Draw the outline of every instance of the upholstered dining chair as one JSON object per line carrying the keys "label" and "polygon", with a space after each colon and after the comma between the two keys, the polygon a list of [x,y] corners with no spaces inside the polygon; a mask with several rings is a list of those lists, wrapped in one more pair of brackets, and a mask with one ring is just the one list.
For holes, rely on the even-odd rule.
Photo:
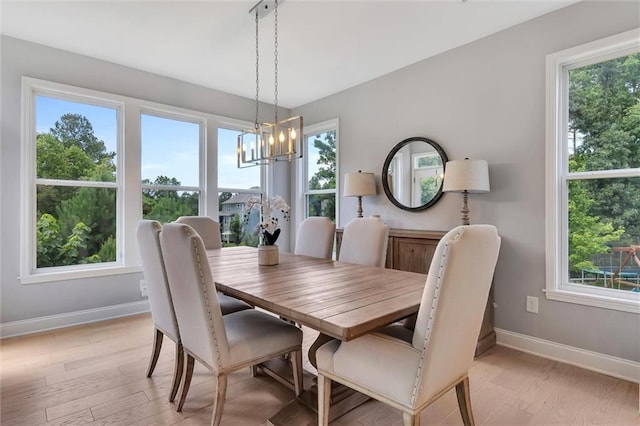
{"label": "upholstered dining chair", "polygon": [[326,217],[308,217],[302,221],[297,231],[295,247],[294,253],[318,258],[331,259],[332,256],[336,224]]}
{"label": "upholstered dining chair", "polygon": [[[138,243],[154,326],[154,340],[152,353],[147,371],[147,377],[151,377],[160,354],[164,336],[168,337],[176,343],[175,365],[172,385],[170,392],[169,401],[174,401],[178,390],[183,371],[183,364],[184,358],[183,349],[167,278],[164,260],[161,249],[159,236],[163,226],[157,221],[153,220],[140,220],[137,226],[136,233]],[[230,296],[220,295],[221,310],[224,315],[238,311],[252,308],[251,306]]]}
{"label": "upholstered dining chair", "polygon": [[190,384],[196,359],[213,372],[216,382],[216,392],[213,408],[212,426],[219,425],[222,417],[227,385],[227,376],[232,372],[288,353],[292,361],[296,397],[302,390],[302,331],[296,327],[271,315],[253,309],[240,311],[222,316],[213,278],[202,239],[193,229],[183,224],[174,223],[165,225],[161,234],[161,246],[163,251],[169,284],[186,358],[184,377],[178,410],[182,409]]}
{"label": "upholstered dining chair", "polygon": [[219,222],[208,216],[181,216],[176,219],[175,223],[183,223],[188,225],[198,233],[202,239],[206,250],[217,249],[223,248],[222,247],[220,228]]}
{"label": "upholstered dining chair", "polygon": [[490,225],[471,225],[454,228],[444,236],[437,246],[429,271],[419,310],[415,329],[409,341],[391,336],[393,332],[380,332],[366,335],[348,342],[331,341],[320,347],[316,354],[318,370],[318,399],[319,425],[328,425],[329,397],[332,380],[348,386],[402,411],[405,425],[419,425],[419,414],[424,408],[455,387],[460,411],[465,425],[474,425],[470,396],[468,371],[471,366],[501,242],[495,227]]}
{"label": "upholstered dining chair", "polygon": [[163,226],[158,222],[153,220],[140,220],[137,226],[136,233],[148,295],[154,327],[154,340],[152,353],[146,375],[150,378],[156,366],[162,345],[163,339],[165,335],[175,342],[176,346],[174,373],[170,392],[169,401],[174,401],[179,386],[183,370],[183,349],[166,275],[164,263],[161,251],[159,236]]}
{"label": "upholstered dining chair", "polygon": [[347,223],[344,229],[338,260],[341,261],[360,264],[370,266],[384,267],[386,262],[389,228],[380,218],[372,218],[356,218]]}
{"label": "upholstered dining chair", "polygon": [[[219,223],[210,217],[206,216],[181,216],[174,222],[186,224],[191,227],[202,239],[206,250],[213,250],[222,248],[221,236]],[[223,315],[237,311],[252,308],[252,306],[232,297],[219,292],[218,296]]]}

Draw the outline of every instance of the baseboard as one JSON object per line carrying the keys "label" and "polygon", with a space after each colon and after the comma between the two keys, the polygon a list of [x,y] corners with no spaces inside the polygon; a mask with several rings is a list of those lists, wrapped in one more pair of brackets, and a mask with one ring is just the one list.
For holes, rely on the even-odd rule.
{"label": "baseboard", "polygon": [[0,324],[0,338],[6,338],[46,331],[61,328],[78,325],[147,312],[150,310],[148,301],[140,301],[128,303],[72,312],[30,319],[10,322]]}
{"label": "baseboard", "polygon": [[608,355],[582,349],[534,337],[496,328],[497,344],[549,359],[569,364],[636,383],[640,383],[640,363]]}

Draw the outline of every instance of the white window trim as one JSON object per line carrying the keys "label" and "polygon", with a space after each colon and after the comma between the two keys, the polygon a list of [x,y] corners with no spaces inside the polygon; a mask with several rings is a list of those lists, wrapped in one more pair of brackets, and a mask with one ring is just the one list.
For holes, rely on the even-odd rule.
{"label": "white window trim", "polygon": [[199,129],[198,141],[199,153],[199,171],[198,186],[180,185],[179,186],[167,185],[141,184],[141,189],[156,190],[184,191],[189,192],[198,192],[199,196],[199,212],[205,211],[206,200],[204,196],[206,183],[205,179],[206,173],[204,173],[205,167],[206,139],[206,120],[201,116],[196,116],[189,114],[170,112],[165,108],[160,109],[144,107],[139,110],[139,116],[144,115],[178,121],[186,122],[198,125]]}
{"label": "white window trim", "polygon": [[548,55],[546,61],[546,177],[545,181],[546,193],[546,283],[545,294],[548,299],[640,314],[640,294],[636,293],[571,284],[568,279],[567,240],[568,225],[566,217],[567,205],[566,181],[575,178],[621,177],[640,176],[640,169],[613,171],[577,173],[568,176],[568,151],[565,147],[568,133],[568,70],[611,59],[640,51],[639,28],[606,38]]}
{"label": "white window trim", "polygon": [[[142,188],[140,172],[140,114],[147,114],[188,121],[200,124],[200,164],[201,170],[199,180],[200,202],[200,214],[217,214],[217,131],[219,127],[243,129],[252,126],[250,122],[158,103],[29,77],[22,77],[21,150],[21,201],[20,251],[21,255],[19,280],[23,284],[41,283],[142,272],[135,233],[135,229],[142,213]],[[35,183],[36,174],[34,158],[35,152],[35,94],[55,97],[114,108],[118,110],[117,149],[117,221],[116,230],[118,261],[102,263],[35,269],[36,254],[35,239],[36,210]],[[199,188],[171,186],[171,190],[194,190]],[[261,177],[263,189],[265,172],[263,167]]]}
{"label": "white window trim", "polygon": [[[291,233],[292,237],[291,246],[294,247],[295,241],[295,235],[300,224],[306,217],[306,201],[308,176],[307,158],[303,157],[301,161],[296,162],[295,171],[295,178],[292,180],[295,186],[291,192],[295,194],[294,213],[294,232]],[[339,228],[339,209],[340,199],[339,195],[341,186],[339,180],[339,147],[340,143],[339,128],[339,119],[336,118],[304,127],[304,143],[307,144],[307,136],[311,134],[317,134],[335,130],[336,134],[336,190],[314,190],[313,194],[331,193],[335,193],[336,224]]]}
{"label": "white window trim", "polygon": [[[124,251],[122,222],[123,188],[123,137],[124,103],[116,97],[105,97],[97,92],[24,77],[22,87],[22,103],[23,107],[22,122],[23,128],[21,144],[22,155],[21,204],[22,209],[21,244],[21,282],[25,284],[80,278],[86,276],[89,270],[98,270],[100,275],[104,275],[106,271],[121,273],[126,270],[122,256],[117,256],[116,261],[87,265],[77,265],[61,267],[37,268],[36,263],[37,254],[35,242],[36,212],[36,185],[49,183],[66,186],[93,187],[108,187],[116,189],[116,249],[119,254]],[[37,95],[41,95],[115,109],[117,118],[116,143],[116,182],[103,183],[49,179],[38,179],[36,175],[35,150],[36,131],[35,120],[35,100]]]}

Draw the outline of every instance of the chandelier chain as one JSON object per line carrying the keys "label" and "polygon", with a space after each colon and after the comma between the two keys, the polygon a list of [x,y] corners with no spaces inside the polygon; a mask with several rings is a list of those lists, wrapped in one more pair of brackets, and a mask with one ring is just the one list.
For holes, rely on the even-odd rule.
{"label": "chandelier chain", "polygon": [[275,123],[279,122],[278,121],[278,0],[275,0],[274,17],[274,95],[275,117]]}
{"label": "chandelier chain", "polygon": [[259,18],[258,11],[256,8],[255,19],[255,41],[256,63],[255,67],[256,69],[256,82],[255,105],[255,113],[254,128],[257,130],[259,126],[258,122],[259,116]]}

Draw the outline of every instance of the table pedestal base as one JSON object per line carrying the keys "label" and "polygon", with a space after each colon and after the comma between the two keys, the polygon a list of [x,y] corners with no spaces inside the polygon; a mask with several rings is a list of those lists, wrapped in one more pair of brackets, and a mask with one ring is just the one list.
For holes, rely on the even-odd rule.
{"label": "table pedestal base", "polygon": [[[274,426],[298,426],[317,425],[317,387],[315,383],[310,389],[303,392],[300,397],[292,401],[284,407],[275,415],[268,420],[268,424]],[[330,422],[338,418],[366,402],[370,397],[338,383],[332,383],[332,389],[330,405],[329,418]]]}
{"label": "table pedestal base", "polygon": [[[274,426],[304,426],[317,424],[317,404],[318,400],[317,385],[317,377],[304,369],[303,374],[304,391],[298,398],[293,400],[268,420],[268,424]],[[352,410],[371,398],[339,383],[332,382],[332,388],[330,402],[329,421],[332,421]],[[276,358],[260,365],[260,370],[293,390],[292,370],[289,362],[282,358]],[[316,367],[315,351],[323,344],[333,339],[321,333],[309,349],[309,361]]]}

